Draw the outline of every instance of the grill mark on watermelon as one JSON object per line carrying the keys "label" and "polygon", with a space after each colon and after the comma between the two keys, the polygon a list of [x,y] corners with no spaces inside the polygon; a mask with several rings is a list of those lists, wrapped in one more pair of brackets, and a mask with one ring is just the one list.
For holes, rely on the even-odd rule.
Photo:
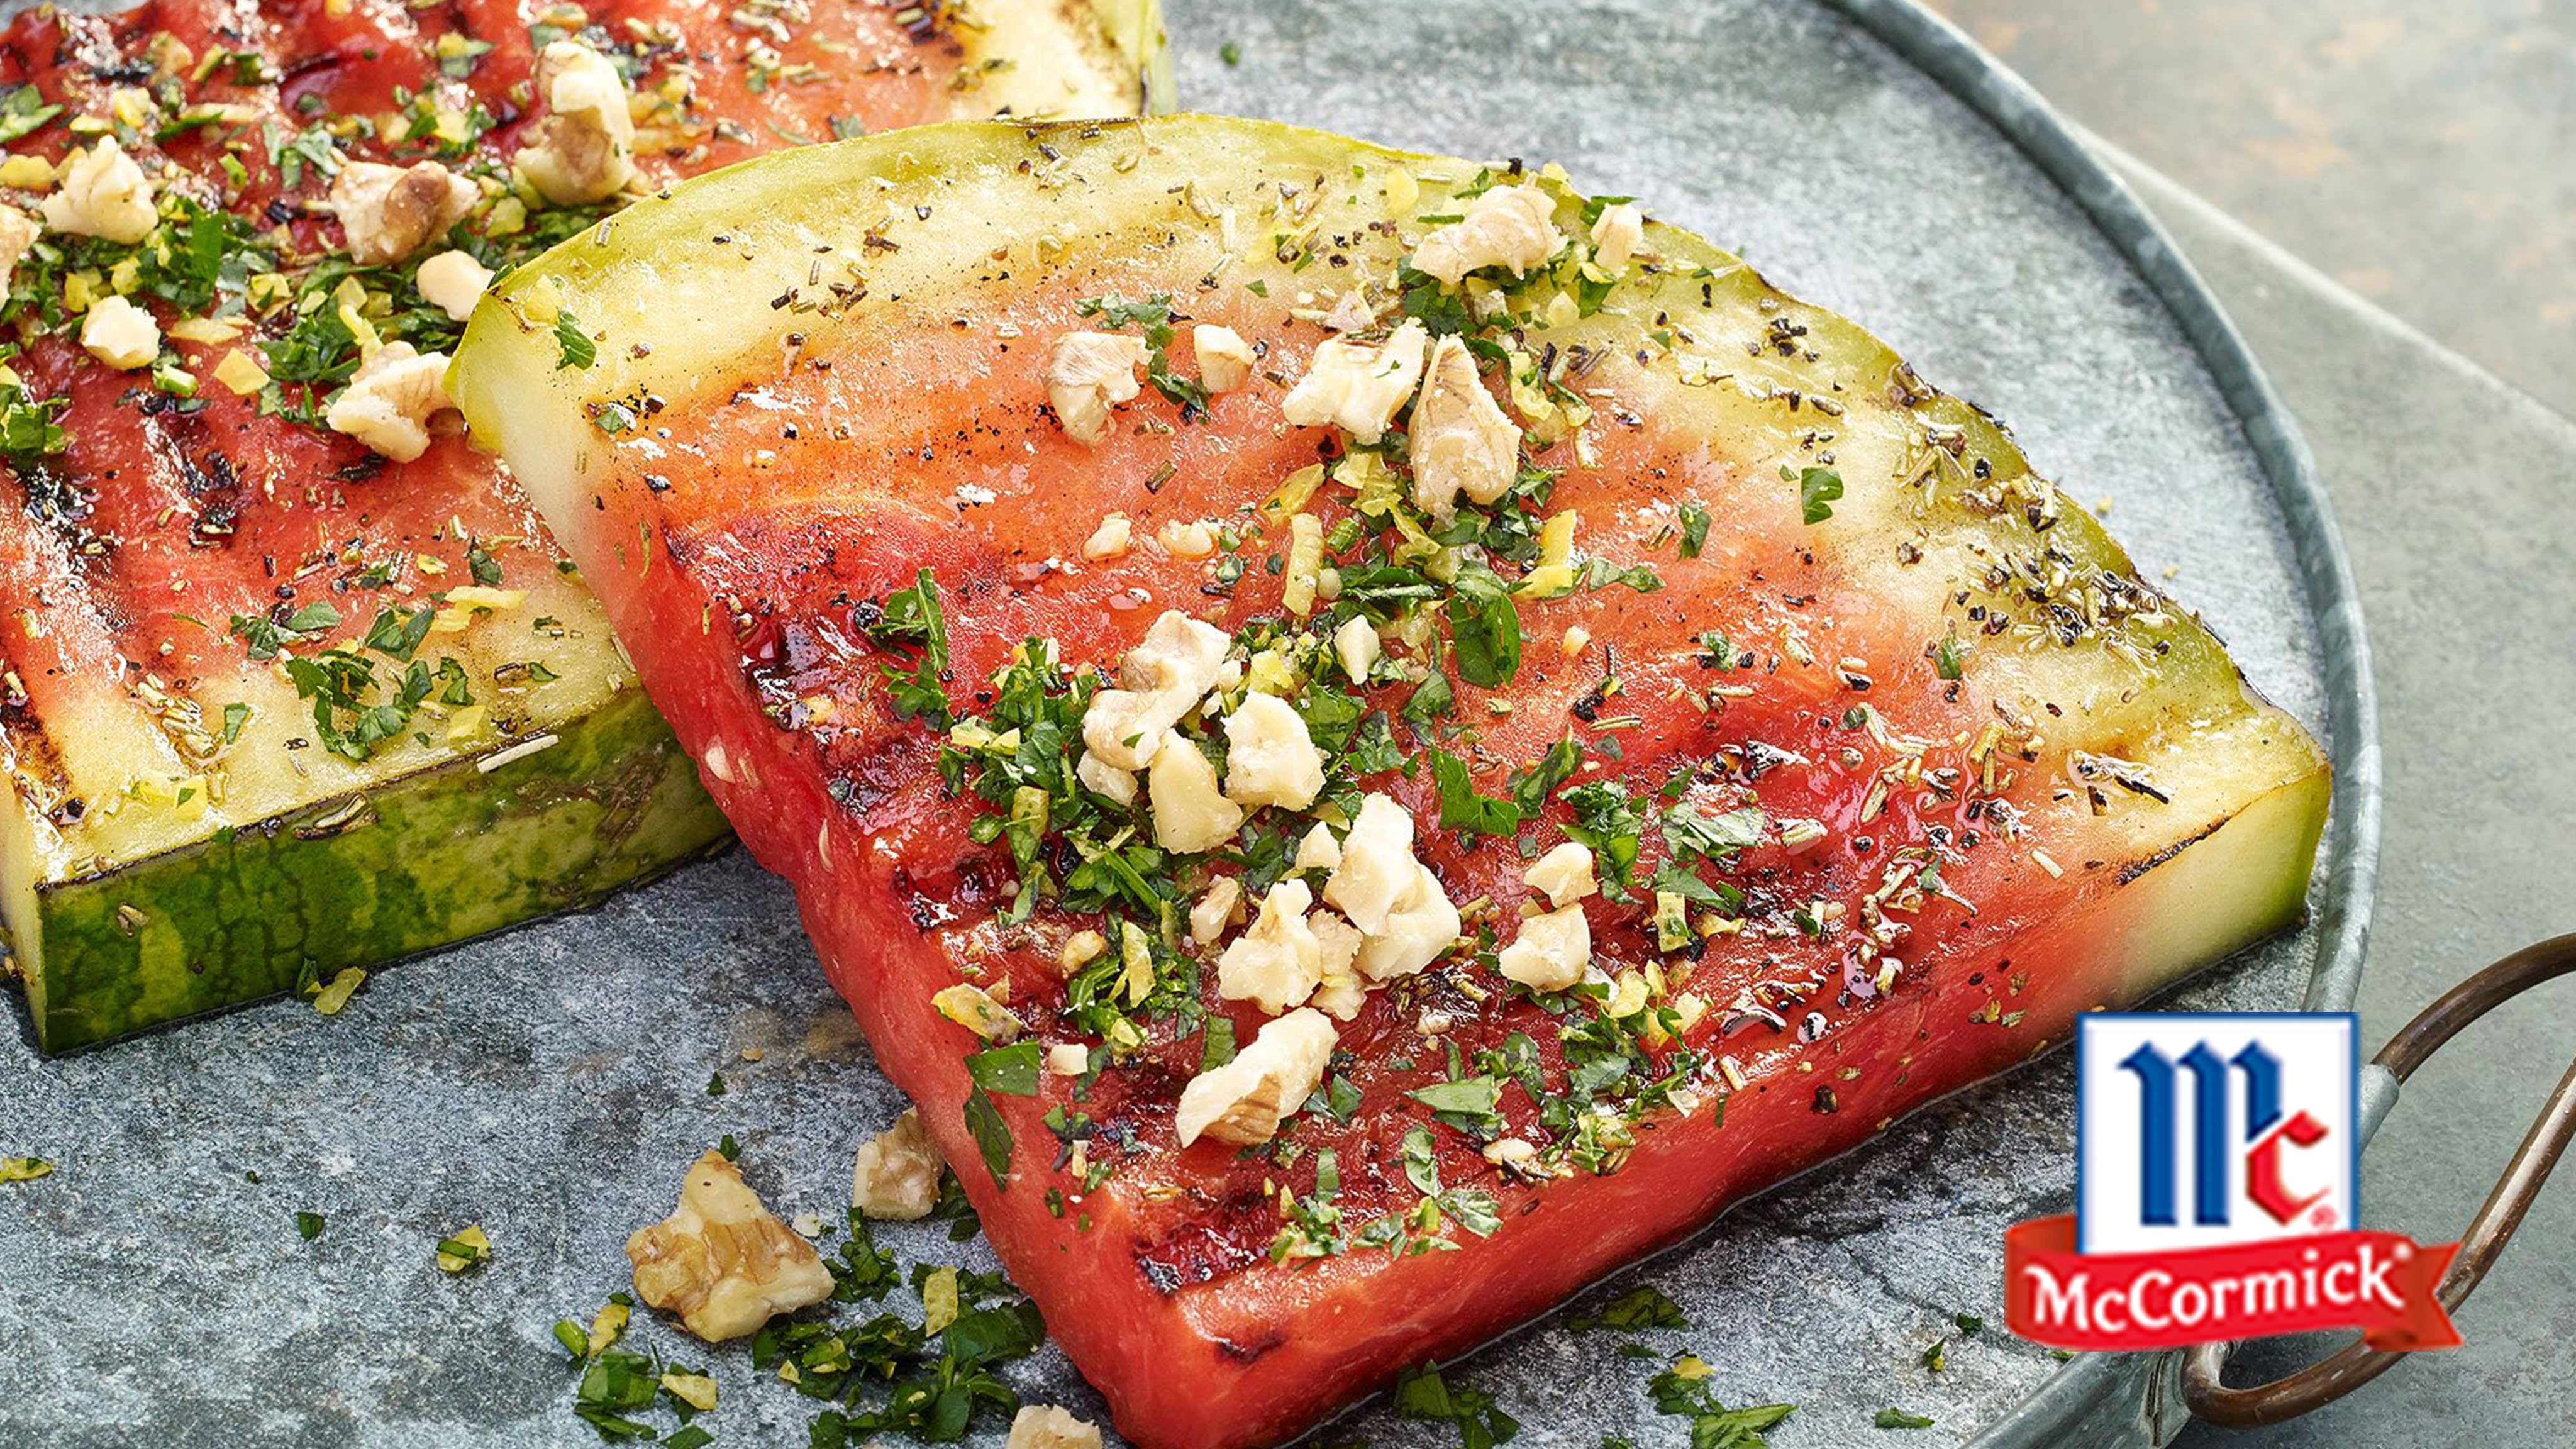
{"label": "grill mark on watermelon", "polygon": [[32,788],[47,817],[58,825],[77,822],[86,807],[77,798],[68,798],[70,783],[61,755],[32,707],[33,697],[0,687],[0,767],[6,767],[21,792]]}
{"label": "grill mark on watermelon", "polygon": [[[2228,822],[2223,820],[2214,822],[2185,838],[2178,840],[2146,857],[2123,863],[2115,873],[2117,882],[2125,886],[2179,856],[2190,847],[2212,836]],[[2087,868],[2098,867],[2103,862],[2087,861]]]}

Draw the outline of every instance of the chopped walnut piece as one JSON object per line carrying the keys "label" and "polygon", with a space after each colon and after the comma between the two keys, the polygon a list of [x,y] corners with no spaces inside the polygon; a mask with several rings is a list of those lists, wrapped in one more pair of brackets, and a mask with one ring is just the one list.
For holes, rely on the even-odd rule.
{"label": "chopped walnut piece", "polygon": [[1411,397],[1422,374],[1430,337],[1420,322],[1408,319],[1382,343],[1374,344],[1338,339],[1318,344],[1303,376],[1281,402],[1283,417],[1296,426],[1337,426],[1363,445],[1379,443],[1399,408]]}
{"label": "chopped walnut piece", "polygon": [[1338,915],[1319,909],[1308,915],[1308,926],[1316,938],[1321,976],[1319,986],[1306,1004],[1346,1023],[1355,1018],[1366,999],[1367,984],[1358,975],[1355,961],[1364,943],[1360,931]]}
{"label": "chopped walnut piece", "polygon": [[1313,897],[1307,884],[1293,879],[1277,882],[1264,897],[1252,926],[1228,945],[1218,958],[1219,994],[1226,1000],[1253,1000],[1265,1013],[1278,1014],[1305,1002],[1321,981],[1321,950],[1306,918]]}
{"label": "chopped walnut piece", "polygon": [[1133,538],[1132,523],[1124,513],[1112,512],[1104,517],[1083,545],[1082,556],[1088,562],[1103,562],[1124,556],[1131,549]]}
{"label": "chopped walnut piece", "polygon": [[1516,937],[1498,952],[1498,968],[1507,978],[1542,991],[1565,990],[1581,981],[1592,956],[1588,920],[1580,904],[1572,904],[1524,920]]}
{"label": "chopped walnut piece", "polygon": [[1323,892],[1324,898],[1343,912],[1366,935],[1382,932],[1397,902],[1414,883],[1416,862],[1412,852],[1414,825],[1413,817],[1389,796],[1373,793],[1363,799],[1359,812],[1341,844],[1339,856]]}
{"label": "chopped walnut piece", "polygon": [[943,1164],[916,1109],[906,1109],[889,1128],[859,1149],[853,1168],[853,1204],[869,1219],[912,1222],[926,1216],[936,1207]]}
{"label": "chopped walnut piece", "polygon": [[1193,327],[1193,350],[1199,367],[1201,383],[1210,394],[1220,394],[1241,389],[1249,381],[1256,359],[1251,346],[1234,330],[1220,325],[1198,324]]}
{"label": "chopped walnut piece", "polygon": [[1421,971],[1452,948],[1461,927],[1461,915],[1430,866],[1416,863],[1413,880],[1394,902],[1380,931],[1369,934],[1356,962],[1359,972],[1371,981],[1381,982]]}
{"label": "chopped walnut piece", "polygon": [[1520,276],[1537,268],[1556,252],[1564,241],[1553,225],[1554,202],[1540,187],[1525,185],[1496,186],[1470,201],[1461,219],[1427,235],[1412,255],[1411,266],[1453,287],[1468,273],[1499,265]]}
{"label": "chopped walnut piece", "polygon": [[1106,938],[1099,930],[1085,929],[1074,933],[1066,939],[1059,953],[1058,966],[1061,974],[1070,976],[1103,953],[1107,948]]}
{"label": "chopped walnut piece", "polygon": [[472,209],[481,194],[472,182],[434,161],[422,160],[407,168],[360,160],[346,163],[333,180],[328,199],[342,225],[350,257],[364,265],[387,265],[405,260],[432,239],[443,235]]}
{"label": "chopped walnut piece", "polygon": [[1461,493],[1481,506],[1496,503],[1518,478],[1521,433],[1481,381],[1476,361],[1461,338],[1444,335],[1434,347],[1410,426],[1410,456],[1414,466],[1414,502],[1444,524],[1454,516]]}
{"label": "chopped walnut piece", "polygon": [[810,1244],[783,1225],[744,1183],[735,1164],[710,1151],[688,1169],[674,1214],[663,1222],[637,1230],[627,1242],[637,1294],[650,1306],[678,1314],[683,1327],[705,1341],[718,1342],[749,1335],[775,1315],[819,1302],[833,1292],[833,1279]]}
{"label": "chopped walnut piece", "polygon": [[1644,216],[1634,204],[1622,203],[1604,208],[1589,234],[1594,248],[1593,261],[1614,277],[1624,271],[1644,238]]}
{"label": "chopped walnut piece", "polygon": [[150,364],[158,355],[162,341],[161,329],[153,316],[124,297],[112,295],[94,302],[84,315],[80,333],[81,346],[104,365],[120,371],[132,370]]}
{"label": "chopped walnut piece", "polygon": [[1241,919],[1242,890],[1237,877],[1223,876],[1211,881],[1201,898],[1189,911],[1189,930],[1192,943],[1203,947],[1213,944],[1227,928]]}
{"label": "chopped walnut piece", "polygon": [[612,61],[575,40],[557,40],[545,46],[536,66],[536,88],[549,112],[529,129],[533,143],[515,152],[514,162],[547,200],[561,207],[601,201],[619,191],[633,175],[632,153],[634,129],[625,82]]}
{"label": "chopped walnut piece", "polygon": [[1321,1079],[1339,1034],[1331,1019],[1313,1008],[1300,1008],[1263,1025],[1253,1041],[1230,1062],[1199,1074],[1184,1088],[1176,1111],[1175,1128],[1181,1145],[1187,1147],[1203,1136],[1240,1146],[1270,1141],[1282,1120],[1305,1101]]}
{"label": "chopped walnut piece", "polygon": [[1134,370],[1149,360],[1149,350],[1143,338],[1095,331],[1072,331],[1059,338],[1051,354],[1045,377],[1050,401],[1066,434],[1081,442],[1094,445],[1109,436],[1112,406],[1135,399],[1141,389]]}
{"label": "chopped walnut piece", "polygon": [[1224,796],[1217,773],[1198,745],[1174,732],[1167,732],[1147,771],[1146,784],[1152,811],[1155,843],[1164,850],[1184,854],[1211,850],[1231,838],[1244,819],[1244,809]]}
{"label": "chopped walnut piece", "polygon": [[1324,760],[1303,718],[1292,705],[1274,695],[1252,692],[1222,722],[1230,746],[1223,787],[1227,798],[1249,809],[1272,805],[1300,811],[1313,803],[1324,787]]}
{"label": "chopped walnut piece", "polygon": [[1076,1417],[1062,1407],[1026,1405],[1019,1409],[1012,1422],[1005,1449],[1100,1449],[1103,1441],[1101,1431],[1096,1425]]}
{"label": "chopped walnut piece", "polygon": [[1551,907],[1561,908],[1598,893],[1594,852],[1578,842],[1564,841],[1548,851],[1523,872],[1523,882],[1547,896]]}
{"label": "chopped walnut piece", "polygon": [[29,252],[42,231],[40,224],[25,212],[14,206],[0,205],[0,294],[5,294],[16,266]]}
{"label": "chopped walnut piece", "polygon": [[1485,1145],[1481,1151],[1482,1157],[1507,1179],[1524,1182],[1540,1182],[1552,1177],[1565,1175],[1568,1169],[1548,1163],[1531,1143],[1519,1138],[1505,1138]]}
{"label": "chopped walnut piece", "polygon": [[1198,706],[1216,681],[1232,641],[1225,631],[1167,609],[1122,661],[1118,687],[1095,692],[1082,722],[1087,751],[1105,767],[1130,771],[1148,768],[1174,724]]}
{"label": "chopped walnut piece", "polygon": [[408,343],[394,342],[387,344],[358,368],[349,386],[329,405],[324,418],[330,429],[355,438],[379,454],[403,463],[417,459],[428,448],[432,420],[455,407],[442,386],[449,359],[444,352],[417,353]]}
{"label": "chopped walnut piece", "polygon": [[102,136],[87,148],[70,153],[57,172],[56,190],[40,203],[46,225],[57,232],[93,236],[128,246],[138,242],[153,230],[158,221],[152,184],[113,136]]}
{"label": "chopped walnut piece", "polygon": [[1377,630],[1364,614],[1355,614],[1334,632],[1331,641],[1335,657],[1348,677],[1355,683],[1365,684],[1378,659],[1383,656],[1383,642]]}
{"label": "chopped walnut piece", "polygon": [[454,321],[462,322],[468,319],[493,278],[494,273],[464,251],[448,250],[429,256],[416,270],[414,284],[422,298],[443,311]]}
{"label": "chopped walnut piece", "polygon": [[1133,805],[1138,786],[1135,772],[1110,766],[1087,750],[1077,758],[1075,774],[1079,783],[1121,807]]}
{"label": "chopped walnut piece", "polygon": [[1176,557],[1194,559],[1207,557],[1215,551],[1218,541],[1216,530],[1204,520],[1172,520],[1164,523],[1156,532],[1155,541],[1167,552]]}

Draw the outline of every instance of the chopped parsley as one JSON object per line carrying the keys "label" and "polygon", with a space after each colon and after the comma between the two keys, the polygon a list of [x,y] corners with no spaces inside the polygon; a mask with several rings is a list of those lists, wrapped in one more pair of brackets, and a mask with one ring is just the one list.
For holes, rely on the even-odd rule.
{"label": "chopped parsley", "polygon": [[1704,547],[1712,520],[1706,508],[1694,500],[1686,500],[1678,506],[1681,529],[1679,554],[1684,559],[1697,559]]}
{"label": "chopped parsley", "polygon": [[946,1321],[936,1329],[889,1312],[855,1323],[808,1319],[771,1321],[752,1340],[753,1366],[793,1384],[799,1393],[826,1404],[811,1424],[808,1443],[816,1449],[853,1449],[881,1433],[903,1434],[934,1442],[959,1441],[988,1409],[1005,1420],[1019,1406],[1016,1394],[995,1370],[1035,1350],[1045,1333],[1035,1309],[999,1275],[915,1265],[907,1277],[870,1238],[865,1219],[853,1211],[841,1262],[829,1264],[836,1278],[835,1303],[878,1302],[907,1282],[926,1304],[936,1298]]}
{"label": "chopped parsley", "polygon": [[1709,1382],[1710,1368],[1698,1358],[1686,1356],[1650,1381],[1650,1392],[1660,1413],[1690,1420],[1692,1449],[1769,1449],[1765,1434],[1792,1414],[1796,1407],[1785,1402],[1732,1408],[1718,1401]]}
{"label": "chopped parsley", "polygon": [[[300,698],[311,702],[317,735],[326,750],[362,763],[387,743],[406,735],[420,706],[434,699],[441,705],[460,707],[474,702],[463,666],[450,655],[434,666],[414,655],[428,634],[436,609],[393,606],[379,612],[357,648],[327,648],[309,657],[282,654],[284,667]],[[391,666],[380,677],[373,654]]]}
{"label": "chopped parsley", "polygon": [[963,1110],[965,1125],[976,1144],[983,1162],[997,1187],[1006,1186],[1015,1146],[1012,1131],[984,1087],[979,1085],[971,1091]]}
{"label": "chopped parsley", "polygon": [[1547,799],[1575,775],[1582,763],[1583,747],[1569,736],[1555,743],[1528,769],[1515,772],[1510,781],[1512,801],[1522,819],[1533,819],[1542,813]]}
{"label": "chopped parsley", "polygon": [[948,634],[938,588],[928,568],[918,570],[914,586],[888,595],[866,628],[870,639],[879,645],[911,650],[914,657],[910,667],[891,662],[884,667],[899,718],[921,717],[944,723],[948,713],[943,679],[948,667]]}
{"label": "chopped parsley", "polygon": [[1211,1071],[1232,1061],[1237,1053],[1237,1041],[1234,1025],[1231,1018],[1221,1015],[1211,1015],[1205,1024],[1200,1063],[1201,1072]]}
{"label": "chopped parsley", "polygon": [[1647,1284],[1618,1295],[1595,1314],[1579,1315],[1569,1320],[1568,1327],[1577,1332],[1596,1329],[1633,1333],[1653,1329],[1678,1329],[1688,1327],[1687,1321],[1679,1305],[1658,1289]]}
{"label": "chopped parsley", "polygon": [[1431,1109],[1437,1121],[1473,1136],[1488,1139],[1500,1133],[1503,1123],[1498,1108],[1503,1083],[1492,1075],[1479,1075],[1415,1088],[1405,1095]]}
{"label": "chopped parsley", "polygon": [[41,457],[61,452],[67,443],[67,434],[59,419],[68,405],[68,398],[33,398],[21,384],[0,384],[0,456],[23,470]]}
{"label": "chopped parsley", "polygon": [[0,144],[15,141],[45,127],[64,110],[59,104],[47,104],[38,88],[31,83],[15,87],[0,102]]}
{"label": "chopped parsley", "polygon": [[1461,1449],[1493,1449],[1514,1439],[1520,1427],[1518,1420],[1501,1408],[1492,1394],[1448,1381],[1437,1363],[1425,1363],[1401,1376],[1391,1396],[1396,1409],[1404,1418],[1453,1424],[1459,1434]]}
{"label": "chopped parsley", "polygon": [[1415,689],[1401,710],[1402,718],[1417,725],[1426,725],[1450,714],[1455,706],[1454,689],[1446,675],[1434,669]]}
{"label": "chopped parsley", "polygon": [[1522,810],[1513,800],[1482,795],[1476,790],[1465,761],[1447,751],[1432,746],[1425,751],[1438,789],[1441,827],[1487,836],[1508,836],[1518,828]]}
{"label": "chopped parsley", "polygon": [[1345,1244],[1340,1232],[1342,1214],[1338,1205],[1339,1179],[1337,1154],[1329,1147],[1315,1153],[1316,1184],[1312,1192],[1302,1197],[1283,1197],[1282,1208],[1288,1220],[1271,1243],[1269,1255],[1273,1262],[1331,1256],[1340,1252]]}
{"label": "chopped parsley", "polygon": [[1575,811],[1575,818],[1565,826],[1567,836],[1593,851],[1605,895],[1614,900],[1624,899],[1633,879],[1640,848],[1644,821],[1623,785],[1614,780],[1593,780],[1568,788],[1560,797]]}
{"label": "chopped parsley", "polygon": [[1782,466],[1783,479],[1797,484],[1804,522],[1812,526],[1833,517],[1831,503],[1844,497],[1844,483],[1837,471],[1828,468],[1810,467],[1795,471]]}
{"label": "chopped parsley", "polygon": [[1743,807],[1714,816],[1705,815],[1687,802],[1673,807],[1663,817],[1661,827],[1665,841],[1676,857],[1697,857],[1720,860],[1732,857],[1736,852],[1761,842],[1768,818],[1759,807]]}
{"label": "chopped parsley", "polygon": [[1361,1091],[1344,1076],[1336,1074],[1330,1076],[1311,1094],[1303,1110],[1322,1113],[1337,1122],[1346,1123],[1353,1120],[1363,1099]]}
{"label": "chopped parsley", "polygon": [[244,641],[252,661],[264,661],[275,658],[282,649],[305,638],[337,627],[342,620],[338,611],[328,602],[317,601],[300,606],[281,622],[268,616],[231,616],[228,632]]}
{"label": "chopped parsley", "polygon": [[1521,657],[1522,630],[1510,588],[1490,570],[1479,563],[1461,567],[1444,606],[1452,630],[1454,657],[1461,677],[1480,687],[1493,688],[1510,683],[1517,671]]}
{"label": "chopped parsley", "polygon": [[1033,1038],[1005,1046],[992,1048],[969,1055],[966,1060],[970,1075],[976,1086],[986,1091],[1008,1095],[1033,1096],[1037,1095],[1041,1056],[1041,1044]]}
{"label": "chopped parsley", "polygon": [[607,1439],[657,1439],[656,1430],[632,1416],[650,1409],[661,1392],[661,1364],[649,1356],[625,1350],[608,1350],[589,1357],[575,1392],[575,1413]]}
{"label": "chopped parsley", "polygon": [[569,309],[558,311],[552,331],[560,352],[556,370],[575,369],[586,370],[594,366],[597,354],[595,341],[583,330],[581,322]]}
{"label": "chopped parsley", "polygon": [[1660,574],[1649,564],[1641,563],[1622,569],[1606,559],[1596,557],[1586,560],[1577,576],[1577,586],[1587,592],[1625,585],[1639,593],[1652,593],[1664,586]]}
{"label": "chopped parsley", "polygon": [[[803,1442],[826,1449],[855,1449],[883,1433],[933,1442],[957,1442],[983,1423],[1010,1418],[1019,1399],[997,1370],[1037,1348],[1045,1332],[1034,1308],[1000,1275],[916,1263],[908,1270],[875,1242],[867,1219],[852,1209],[838,1252],[822,1257],[835,1286],[821,1312],[769,1321],[750,1340],[752,1367],[820,1405]],[[691,1420],[716,1407],[716,1383],[702,1371],[674,1362],[637,1343],[621,1341],[633,1300],[616,1293],[589,1330],[570,1317],[554,1324],[553,1335],[576,1368],[572,1411],[606,1440],[655,1441],[675,1449],[701,1449],[715,1438]],[[908,1287],[921,1304],[920,1314],[882,1310],[863,1317],[846,1311],[855,1305],[881,1304]],[[961,1241],[975,1230],[951,1179],[944,1179],[940,1215],[961,1219]],[[667,1430],[652,1418],[667,1412],[681,1427]]]}

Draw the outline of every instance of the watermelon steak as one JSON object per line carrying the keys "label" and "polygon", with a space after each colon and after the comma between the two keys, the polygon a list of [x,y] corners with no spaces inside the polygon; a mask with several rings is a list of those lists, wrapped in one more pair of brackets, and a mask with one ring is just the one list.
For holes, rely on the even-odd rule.
{"label": "watermelon steak", "polygon": [[[484,282],[667,182],[801,140],[966,115],[1125,114],[1160,88],[1159,25],[1153,0],[954,6],[887,3],[714,7],[655,0],[418,6],[155,0],[108,15],[24,7],[0,35],[0,805],[0,972],[21,979],[42,1047],[66,1051],[585,903],[707,847],[725,830],[584,589],[505,472],[463,442],[434,398],[439,364]],[[418,418],[389,417],[378,366],[402,368]]]}
{"label": "watermelon steak", "polygon": [[[766,158],[682,187],[507,279],[474,318],[450,379],[476,436],[500,448],[584,573],[717,801],[764,864],[790,878],[827,970],[960,1176],[1003,1260],[1133,1440],[1160,1449],[1217,1449],[1285,1438],[1421,1360],[1462,1350],[1929,1101],[2065,1040],[2076,1011],[2130,1003],[2298,918],[2329,791],[2319,748],[1980,412],[1932,388],[1860,327],[1775,291],[1738,258],[1539,171],[1397,152],[1268,123],[1178,118],[1080,126],[951,125]],[[563,368],[554,319],[587,327],[599,366]]]}

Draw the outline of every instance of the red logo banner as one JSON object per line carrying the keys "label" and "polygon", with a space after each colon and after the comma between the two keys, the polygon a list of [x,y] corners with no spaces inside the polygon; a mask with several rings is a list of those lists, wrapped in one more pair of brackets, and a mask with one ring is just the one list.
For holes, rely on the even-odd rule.
{"label": "red logo banner", "polygon": [[2007,1232],[2007,1322],[2013,1331],[2038,1343],[2071,1350],[2157,1349],[2316,1330],[2356,1327],[2375,1350],[2415,1350],[2457,1347],[2462,1340],[2437,1300],[2433,1289],[2460,1245],[2423,1246],[2393,1232],[2349,1231],[2161,1253],[2077,1254],[2073,1215],[2026,1221]]}

